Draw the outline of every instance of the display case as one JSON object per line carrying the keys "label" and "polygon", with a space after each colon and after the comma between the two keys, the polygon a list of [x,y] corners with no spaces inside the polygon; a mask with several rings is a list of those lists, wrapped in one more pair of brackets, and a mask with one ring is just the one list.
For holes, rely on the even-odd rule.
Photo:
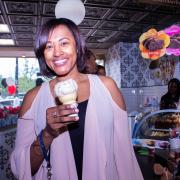
{"label": "display case", "polygon": [[[139,161],[141,168],[142,166],[142,172],[146,171],[143,169],[149,169],[154,173],[154,177],[158,177],[155,175],[159,175],[159,169],[155,168],[157,165],[163,169],[162,174],[167,174],[169,171],[169,179],[176,179],[178,176],[180,163],[179,159],[180,155],[180,110],[167,109],[169,110],[161,110],[143,113],[138,114],[135,118],[135,125],[133,131],[133,138],[132,140],[136,155],[142,161]],[[147,160],[149,165],[151,166],[145,166],[143,162]]]}
{"label": "display case", "polygon": [[133,132],[133,139],[144,139],[161,140],[168,141],[172,133],[171,133],[173,129],[179,129],[180,127],[180,110],[166,109],[168,110],[162,110],[146,113],[142,113],[136,116],[135,120],[136,122]]}

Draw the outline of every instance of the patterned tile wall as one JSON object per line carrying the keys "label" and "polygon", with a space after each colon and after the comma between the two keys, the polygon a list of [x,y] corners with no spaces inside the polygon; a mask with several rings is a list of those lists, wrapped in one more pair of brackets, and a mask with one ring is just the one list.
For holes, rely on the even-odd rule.
{"label": "patterned tile wall", "polygon": [[126,43],[120,42],[109,49],[107,54],[106,61],[106,67],[107,75],[111,77],[117,82],[118,86],[123,88],[136,87],[142,87],[151,86],[166,85],[171,78],[173,77],[175,69],[177,69],[176,74],[180,76],[180,68],[176,67],[180,67],[180,63],[179,57],[168,56],[164,56],[159,60],[157,68],[149,70],[149,66],[152,61],[150,60],[143,59],[140,54],[139,48],[137,43]]}
{"label": "patterned tile wall", "polygon": [[[138,44],[134,43],[133,44],[120,42],[108,50],[107,54],[105,68],[106,66],[107,75],[113,78],[116,82],[118,86],[121,90],[124,97],[128,113],[135,111],[141,112],[150,107],[144,107],[144,102],[147,97],[153,98],[156,97],[159,104],[160,97],[167,91],[167,84],[169,80],[173,77],[180,78],[180,58],[171,56],[165,56],[160,59],[158,65],[155,69],[149,69],[150,63],[153,61],[149,60],[143,59],[140,54],[138,47]],[[157,106],[158,109],[158,104]]]}
{"label": "patterned tile wall", "polygon": [[113,46],[114,48],[108,50],[107,56],[106,60],[107,59],[105,67],[106,67],[106,73],[115,80],[119,88],[121,85],[121,75],[120,71],[121,67],[120,54],[121,51],[119,51],[119,44],[115,44],[117,45]]}
{"label": "patterned tile wall", "polygon": [[4,129],[6,130],[0,132],[0,179],[3,180],[14,180],[16,179],[13,175],[11,171],[9,159],[10,157],[10,155],[14,147],[16,132],[16,128],[12,128],[8,129]]}

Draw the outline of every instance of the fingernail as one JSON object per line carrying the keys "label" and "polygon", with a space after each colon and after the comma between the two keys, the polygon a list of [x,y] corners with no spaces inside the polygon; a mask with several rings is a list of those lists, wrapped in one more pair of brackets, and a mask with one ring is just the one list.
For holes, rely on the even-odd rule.
{"label": "fingernail", "polygon": [[76,108],[77,106],[77,104],[73,103],[75,104],[71,104],[70,107],[72,108]]}
{"label": "fingernail", "polygon": [[79,120],[79,116],[75,116],[75,120]]}
{"label": "fingernail", "polygon": [[75,108],[77,109],[73,110],[77,113],[79,112],[79,109]]}

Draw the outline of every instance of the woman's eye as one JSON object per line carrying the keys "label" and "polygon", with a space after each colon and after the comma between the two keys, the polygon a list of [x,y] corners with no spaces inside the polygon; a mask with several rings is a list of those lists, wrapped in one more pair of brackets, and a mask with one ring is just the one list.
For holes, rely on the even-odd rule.
{"label": "woman's eye", "polygon": [[63,41],[59,43],[62,45],[60,46],[64,46],[68,45],[68,42],[67,41]]}
{"label": "woman's eye", "polygon": [[46,45],[46,49],[48,49],[52,48],[52,45],[48,44]]}

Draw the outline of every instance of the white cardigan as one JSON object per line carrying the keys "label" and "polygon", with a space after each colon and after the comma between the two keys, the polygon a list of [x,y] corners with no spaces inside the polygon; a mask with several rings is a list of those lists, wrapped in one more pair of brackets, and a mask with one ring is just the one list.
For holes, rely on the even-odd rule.
{"label": "white cardigan", "polygon": [[[134,153],[128,126],[127,112],[119,108],[112,98],[108,90],[96,75],[88,75],[90,83],[90,95],[87,107],[85,122],[84,141],[83,166],[82,180],[142,180],[143,178]],[[20,180],[29,180],[33,179],[38,180],[47,180],[46,171],[46,163],[45,159],[35,176],[31,178],[30,157],[30,147],[32,143],[41,130],[45,127],[46,121],[46,109],[55,105],[54,99],[50,91],[49,83],[45,82],[40,89],[31,107],[22,119],[18,119],[17,134],[15,148],[11,156],[11,168],[16,177]],[[68,130],[53,140],[51,147],[52,180],[78,180],[69,133]]]}

